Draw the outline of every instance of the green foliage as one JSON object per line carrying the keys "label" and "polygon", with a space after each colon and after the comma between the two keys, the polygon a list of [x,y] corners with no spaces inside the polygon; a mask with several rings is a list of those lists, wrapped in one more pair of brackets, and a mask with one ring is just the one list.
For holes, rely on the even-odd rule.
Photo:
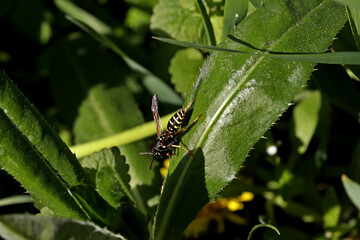
{"label": "green foliage", "polygon": [[360,185],[349,178],[345,175],[342,176],[342,181],[345,189],[349,197],[353,203],[357,208],[358,209],[360,209],[360,197],[359,199],[360,193]]}
{"label": "green foliage", "polygon": [[248,240],[250,240],[254,231],[259,228],[264,227],[266,227],[272,229],[279,235],[280,235],[280,233],[278,229],[277,228],[270,224],[259,224],[255,226],[254,226],[250,232],[248,238]]}
{"label": "green foliage", "polygon": [[51,217],[37,216],[18,214],[14,214],[10,215],[6,215],[0,216],[0,235],[5,239],[11,239],[15,240],[26,239],[37,239],[41,240],[54,239],[67,239],[71,238],[76,239],[90,239],[109,240],[126,239],[119,234],[114,234],[107,230],[100,228],[96,225],[88,221],[81,221],[69,218]]}
{"label": "green foliage", "polygon": [[161,36],[169,36],[177,40],[194,42],[202,44],[207,44],[209,40],[213,43],[212,31],[206,27],[203,22],[204,21],[208,24],[210,23],[208,21],[203,19],[205,13],[200,14],[197,10],[195,3],[195,1],[190,1],[189,0],[187,4],[186,1],[169,0],[160,0],[158,4],[154,8],[154,13],[151,19],[151,23],[150,27],[153,32]]}
{"label": "green foliage", "polygon": [[[6,73],[0,71],[0,166],[4,171],[0,171],[0,236],[5,239],[176,239],[184,238],[217,239],[273,239],[275,230],[281,239],[324,239],[353,238],[359,234],[359,218],[355,213],[359,207],[359,133],[360,100],[359,89],[360,61],[359,47],[358,4],[352,1],[341,1],[346,7],[330,0],[256,1],[170,0],[84,1],[55,0],[53,7],[41,0],[31,3],[19,1],[5,1],[0,11],[0,60]],[[165,163],[155,162],[151,172],[149,168],[153,156],[138,153],[149,153],[155,142],[156,130],[150,105],[152,94],[158,94],[160,122],[164,127],[183,101],[191,106],[186,112],[182,126],[190,125],[184,132],[174,134],[178,140],[168,170]],[[151,39],[153,33],[167,38],[155,38],[168,43],[198,49],[182,49]],[[65,136],[68,147],[58,136]],[[18,196],[25,191],[32,197]],[[24,38],[21,46],[14,40]],[[16,82],[17,88],[7,75]],[[254,230],[265,226],[263,231]]]}
{"label": "green foliage", "polygon": [[248,8],[248,1],[246,0],[229,0],[225,2],[224,9],[224,18],[223,35],[223,39],[227,38],[226,37],[231,31],[240,21],[244,19],[247,14]]}
{"label": "green foliage", "polygon": [[305,153],[312,138],[318,123],[319,118],[319,114],[321,103],[321,96],[319,91],[314,91],[314,92],[307,94],[303,100],[294,107],[293,118],[294,116],[294,137],[295,141],[299,141],[299,143],[294,143],[298,150],[301,155]]}
{"label": "green foliage", "polygon": [[[315,64],[302,63],[265,58],[264,53],[259,51],[250,56],[244,55],[231,55],[220,52],[213,53],[202,69],[198,82],[194,86],[192,93],[188,95],[188,100],[197,97],[194,106],[193,118],[203,115],[199,122],[182,138],[192,152],[193,156],[186,155],[172,160],[159,205],[155,226],[155,239],[175,238],[181,234],[203,205],[212,200],[235,176],[251,148],[287,107],[293,97],[301,88],[311,73]],[[239,44],[228,38],[221,43],[220,47],[249,52],[256,48],[267,49],[276,52],[320,52],[325,51],[334,36],[345,22],[344,10],[339,5],[327,2],[323,3],[317,2],[299,3],[289,11],[288,7],[285,3],[273,2],[267,6],[273,10],[260,9],[244,20],[233,33],[235,39],[239,39],[243,42],[252,42],[253,48]],[[318,22],[326,17],[327,21],[326,26],[314,24],[308,27],[308,21]],[[295,38],[299,41],[309,43],[304,50],[301,45],[292,45]],[[281,16],[273,15],[273,12],[283,12]],[[262,22],[266,19],[267,24],[266,29]],[[294,10],[297,14],[294,19]],[[316,10],[308,12],[311,8]],[[332,24],[327,25],[331,20]],[[197,195],[192,194],[197,191]]]}
{"label": "green foliage", "polygon": [[172,59],[169,68],[169,72],[172,76],[171,80],[174,85],[176,90],[181,93],[184,98],[185,94],[189,92],[194,83],[196,78],[199,73],[199,70],[203,63],[203,58],[201,52],[195,49],[183,49],[178,51]]}

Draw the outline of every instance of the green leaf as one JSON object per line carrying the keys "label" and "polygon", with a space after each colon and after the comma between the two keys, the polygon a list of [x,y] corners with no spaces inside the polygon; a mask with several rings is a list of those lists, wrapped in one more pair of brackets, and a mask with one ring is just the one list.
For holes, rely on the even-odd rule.
{"label": "green leaf", "polygon": [[244,19],[247,13],[248,9],[248,1],[250,0],[227,0],[226,2],[225,0],[224,12],[224,16],[223,35],[223,39],[225,39],[227,35],[231,32],[240,21]]}
{"label": "green leaf", "polygon": [[68,192],[68,187],[75,184],[83,181],[85,175],[82,168],[73,155],[40,114],[22,94],[4,73],[0,71],[0,163],[5,170],[16,178],[23,186],[35,199],[48,207],[53,211],[55,215],[86,219],[85,215]]}
{"label": "green leaf", "polygon": [[335,187],[329,186],[325,194],[322,202],[323,214],[323,220],[324,228],[329,228],[338,226],[340,218],[341,212],[341,206],[338,197],[334,188]]}
{"label": "green leaf", "polygon": [[16,214],[12,214],[10,215],[6,215],[0,216],[0,236],[5,239],[10,240],[19,240],[32,239],[45,240],[54,239],[58,240],[75,239],[79,240],[84,239],[111,240],[121,240],[126,239],[119,234],[115,234],[104,228],[101,228],[93,223],[88,221],[81,221],[69,218],[50,217]]}
{"label": "green leaf", "polygon": [[259,7],[263,4],[264,0],[250,0],[250,1],[254,6],[254,7],[258,8]]}
{"label": "green leaf", "polygon": [[111,231],[119,232],[126,237],[130,239],[145,239],[145,231],[146,227],[145,216],[142,214],[134,207],[132,202],[125,197],[122,198],[122,202],[118,209],[113,208],[108,202],[103,199],[93,187],[89,186],[78,185],[70,188],[71,193],[76,199],[82,207],[84,211],[88,214],[93,222],[98,224],[103,227],[108,227]]}
{"label": "green leaf", "polygon": [[161,101],[176,105],[180,105],[182,103],[182,99],[168,86],[160,79],[144,67],[132,59],[116,44],[107,36],[114,31],[114,30],[103,22],[98,19],[94,16],[82,9],[77,6],[70,1],[66,0],[56,0],[55,3],[58,8],[65,13],[69,15],[67,18],[86,32],[91,36],[102,44],[106,46],[120,56],[124,61],[130,69],[139,74],[142,79],[144,85],[150,93],[155,94],[155,93],[159,94],[159,101]]}
{"label": "green leaf", "polygon": [[163,36],[169,36],[172,38],[183,41],[188,41],[200,43],[207,44],[208,42],[201,15],[197,12],[195,6],[190,6],[185,4],[185,1],[175,0],[159,0],[158,4],[153,8],[153,14],[151,18],[151,23],[150,27],[153,32],[158,35]]}
{"label": "green leaf", "polygon": [[[202,113],[202,116],[184,136],[182,141],[192,152],[192,157],[184,151],[180,151],[179,156],[172,159],[161,197],[155,222],[154,239],[174,239],[178,238],[203,205],[214,198],[235,176],[252,147],[287,108],[292,99],[305,83],[313,70],[314,64],[280,60],[266,57],[268,53],[261,51],[256,51],[253,55],[229,54],[221,52],[213,52],[201,71],[193,90],[188,96],[187,103],[196,97],[190,122]],[[314,0],[290,2],[274,0],[267,2],[266,7],[259,8],[241,22],[234,32],[234,37],[248,44],[243,46],[230,39],[220,43],[220,47],[246,52],[252,49],[248,45],[274,52],[322,52],[326,50],[337,33],[346,21],[346,15],[343,7],[330,1],[318,1]]]}
{"label": "green leaf", "polygon": [[129,166],[125,162],[125,157],[121,155],[119,149],[115,147],[110,149],[103,149],[102,151],[95,153],[81,161],[83,168],[93,174],[89,174],[93,183],[94,183],[98,193],[109,203],[112,207],[117,208],[121,207],[122,202],[130,203],[124,198],[134,201],[130,192],[130,177],[128,174]]}
{"label": "green leaf", "polygon": [[176,91],[181,93],[182,96],[185,97],[187,92],[189,92],[194,83],[199,72],[199,70],[203,63],[203,58],[202,53],[195,49],[184,49],[178,51],[172,59],[169,68],[169,72],[172,76],[171,81],[175,86]]}
{"label": "green leaf", "polygon": [[85,178],[83,171],[78,161],[61,140],[53,128],[48,124],[40,113],[30,103],[3,72],[0,72],[0,107],[4,112],[15,128],[23,134],[23,137],[28,139],[31,143],[68,184],[75,185],[83,181]]}
{"label": "green leaf", "polygon": [[355,182],[349,178],[345,175],[342,175],[342,181],[346,192],[348,196],[357,209],[360,209],[360,184]]}
{"label": "green leaf", "polygon": [[[76,117],[74,125],[74,135],[76,143],[83,143],[103,138],[123,131],[139,125],[143,123],[142,113],[139,111],[138,106],[130,92],[124,85],[127,75],[127,69],[121,68],[112,57],[101,48],[98,44],[91,40],[84,38],[74,38],[60,42],[54,50],[51,65],[51,77],[54,82],[54,87],[59,99],[59,102],[64,110],[71,113],[70,120]],[[161,184],[161,178],[160,174],[154,171],[149,172],[149,165],[151,160],[145,156],[140,156],[138,152],[145,152],[149,151],[148,144],[143,140],[120,147],[121,152],[126,158],[127,163],[130,167],[129,172],[131,179],[130,183],[133,196],[140,210],[144,213],[150,209],[147,203],[148,200],[158,194]],[[111,147],[118,144],[113,142],[112,145],[105,147]],[[63,68],[58,68],[60,63]],[[154,124],[151,129],[155,129]],[[149,98],[149,106],[151,101]]]}
{"label": "green leaf", "polygon": [[257,224],[259,225],[255,225],[250,232],[247,239],[250,240],[252,236],[254,231],[259,228],[264,227],[270,228],[274,230],[279,236],[280,234],[280,233],[278,229],[274,226],[270,224]]}
{"label": "green leaf", "polygon": [[104,227],[106,226],[110,227],[110,229],[114,230],[120,225],[119,212],[115,211],[115,209],[110,206],[108,202],[106,202],[91,186],[77,185],[79,186],[74,186],[70,188],[71,193],[78,203],[91,219],[94,222]]}
{"label": "green leaf", "polygon": [[33,203],[33,201],[29,195],[14,195],[16,196],[12,196],[0,199],[0,207],[11,205],[20,204],[29,203]]}
{"label": "green leaf", "polygon": [[303,154],[305,153],[312,138],[315,132],[319,119],[319,113],[321,105],[321,95],[320,91],[314,91],[307,94],[294,108],[293,114],[294,130],[294,134],[297,142],[294,144],[299,154]]}

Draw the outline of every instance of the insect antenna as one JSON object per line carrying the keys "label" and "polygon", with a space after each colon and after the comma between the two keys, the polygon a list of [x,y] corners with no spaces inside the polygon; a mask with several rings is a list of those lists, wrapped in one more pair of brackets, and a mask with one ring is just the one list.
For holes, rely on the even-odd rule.
{"label": "insect antenna", "polygon": [[153,153],[151,152],[140,152],[139,155],[153,155]]}
{"label": "insect antenna", "polygon": [[[140,152],[139,155],[155,155],[151,152]],[[154,158],[153,158],[150,166],[150,170],[152,170],[152,166],[154,161]]]}

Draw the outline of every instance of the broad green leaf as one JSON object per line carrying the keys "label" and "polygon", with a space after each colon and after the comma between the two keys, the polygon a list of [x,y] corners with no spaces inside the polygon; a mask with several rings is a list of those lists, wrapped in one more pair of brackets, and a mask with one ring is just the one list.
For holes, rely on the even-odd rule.
{"label": "broad green leaf", "polygon": [[106,201],[90,186],[85,186],[79,185],[70,188],[71,192],[74,197],[81,205],[83,209],[90,217],[93,222],[98,224],[103,227],[107,226],[111,231],[120,232],[124,236],[130,239],[144,239],[146,226],[145,220],[145,216],[138,211],[133,205],[131,201],[126,202],[124,200],[121,207],[117,209],[114,208]]}
{"label": "broad green leaf", "polygon": [[155,222],[154,239],[177,239],[204,204],[214,199],[221,190],[233,179],[252,147],[287,108],[292,99],[299,91],[309,77],[315,64],[280,60],[266,57],[268,53],[261,51],[254,52],[254,48],[275,52],[321,52],[325,51],[346,20],[345,10],[341,5],[325,0],[291,1],[267,1],[266,7],[260,7],[241,22],[233,32],[234,38],[239,39],[248,45],[241,45],[230,39],[226,39],[219,47],[254,53],[252,55],[232,54],[221,52],[213,52],[201,71],[193,90],[188,96],[186,104],[192,99],[196,99],[190,121],[202,113],[202,117],[184,136],[182,141],[192,152],[192,156],[181,150],[179,156],[172,159],[161,197]]}
{"label": "broad green leaf", "polygon": [[251,238],[253,234],[254,231],[259,228],[264,227],[270,228],[274,230],[279,236],[280,234],[280,233],[278,229],[274,226],[270,224],[257,224],[259,225],[255,225],[250,232],[247,239],[250,240],[251,240]]}
{"label": "broad green leaf", "polygon": [[103,22],[84,10],[77,6],[72,2],[68,0],[56,0],[55,3],[58,8],[65,13],[69,15],[67,18],[86,32],[91,36],[102,44],[106,46],[117,54],[122,58],[129,68],[138,74],[142,78],[143,84],[148,90],[150,93],[155,94],[155,93],[159,94],[159,101],[163,101],[172,104],[177,105],[181,104],[182,100],[175,92],[160,79],[144,67],[134,60],[129,57],[123,50],[108,37],[114,30]]}
{"label": "broad green leaf", "polygon": [[341,206],[339,200],[339,199],[334,188],[335,187],[330,186],[329,187],[326,192],[322,201],[323,215],[323,222],[324,228],[328,228],[335,227],[339,224],[339,221],[341,213]]}
{"label": "broad green leaf", "polygon": [[187,92],[189,92],[194,83],[199,72],[199,70],[203,63],[203,58],[202,53],[195,49],[184,49],[178,51],[172,59],[169,69],[169,73],[172,75],[171,80],[174,85],[177,92],[181,93],[182,96],[185,97]]}
{"label": "broad green leaf", "polygon": [[[74,130],[75,142],[79,144],[109,136],[126,130],[143,123],[143,118],[141,113],[130,92],[124,85],[125,80],[127,76],[127,69],[118,65],[114,59],[94,42],[83,38],[74,38],[60,42],[53,52],[54,59],[51,63],[51,77],[54,83],[55,91],[59,99],[59,104],[66,110],[71,113],[70,119],[76,117],[74,125]],[[146,156],[140,156],[138,152],[145,152],[149,151],[148,144],[143,140],[120,147],[121,154],[125,156],[127,163],[130,167],[129,172],[131,179],[130,183],[133,196],[139,208],[144,212],[148,211],[147,201],[159,193],[161,177],[154,171],[149,172],[149,166],[151,159]],[[149,98],[149,105],[152,103]]]}
{"label": "broad green leaf", "polygon": [[83,181],[85,177],[82,169],[78,161],[61,140],[53,128],[47,123],[43,117],[22,94],[11,81],[3,72],[0,72],[0,107],[6,116],[17,129],[37,150],[61,176],[68,184],[75,185]]}
{"label": "broad green leaf", "polygon": [[112,240],[124,240],[125,238],[119,234],[115,234],[104,228],[101,228],[93,223],[88,221],[81,221],[69,218],[50,217],[16,214],[12,214],[10,215],[4,215],[0,216],[0,236],[7,240],[23,240],[27,239],[48,240],[59,240],[76,239],[78,240],[83,239]]}
{"label": "broad green leaf", "polygon": [[[128,174],[129,166],[125,162],[125,157],[120,154],[119,149],[115,147],[110,149],[103,149],[102,151],[94,153],[90,156],[86,158],[81,161],[82,165],[89,174],[91,180],[95,185],[97,191],[112,207],[116,208],[120,207],[124,198],[133,200],[130,191],[130,177]],[[130,202],[126,201],[127,205]]]}
{"label": "broad green leaf", "polygon": [[4,73],[0,71],[0,150],[0,163],[7,172],[14,176],[35,199],[48,207],[53,211],[55,215],[61,216],[72,217],[80,219],[86,219],[85,215],[68,192],[68,187],[77,183],[83,181],[85,175],[81,166],[69,150],[52,129],[40,114],[22,94]]}
{"label": "broad green leaf", "polygon": [[248,9],[248,1],[250,0],[227,0],[226,2],[225,0],[224,12],[224,16],[223,35],[223,39],[225,39],[228,34],[233,29],[234,29],[237,24],[243,19],[244,19],[247,13]]}
{"label": "broad green leaf", "polygon": [[346,192],[348,196],[357,209],[360,209],[360,184],[352,180],[345,175],[342,175],[342,181]]}
{"label": "broad green leaf", "polygon": [[294,134],[296,143],[294,143],[295,147],[296,147],[299,154],[303,154],[305,153],[312,138],[315,132],[316,128],[318,124],[320,107],[321,107],[321,95],[320,91],[313,91],[306,95],[294,108],[293,114]]}
{"label": "broad green leaf", "polygon": [[199,12],[196,11],[195,5],[193,6],[185,5],[185,1],[175,0],[159,0],[158,4],[153,8],[153,14],[151,18],[151,23],[150,27],[153,32],[161,36],[169,36],[175,39],[200,43],[207,44],[208,41],[204,27],[202,18]]}
{"label": "broad green leaf", "polygon": [[90,217],[92,221],[104,227],[107,226],[112,230],[116,230],[119,225],[121,225],[120,212],[111,207],[108,202],[105,201],[95,190],[95,189],[90,186],[78,185],[79,186],[74,186],[70,188],[71,193],[74,198],[82,207],[82,208]]}
{"label": "broad green leaf", "polygon": [[253,5],[253,6],[257,8],[261,6],[264,2],[266,0],[250,0],[250,1]]}
{"label": "broad green leaf", "polygon": [[32,203],[33,201],[29,195],[14,195],[16,196],[12,196],[0,199],[0,207],[5,206],[17,204]]}
{"label": "broad green leaf", "polygon": [[356,87],[354,80],[350,79],[344,71],[341,66],[330,66],[318,65],[318,71],[315,71],[313,75],[315,80],[318,84],[323,93],[326,95],[333,104],[346,111],[356,117],[359,122],[360,120],[360,94]]}

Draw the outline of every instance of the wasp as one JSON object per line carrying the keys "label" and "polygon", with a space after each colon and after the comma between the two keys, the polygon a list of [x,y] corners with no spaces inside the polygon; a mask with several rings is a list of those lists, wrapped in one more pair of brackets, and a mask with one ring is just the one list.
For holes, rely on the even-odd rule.
{"label": "wasp", "polygon": [[179,145],[179,134],[185,130],[190,126],[196,122],[201,116],[200,115],[191,123],[184,127],[180,129],[183,121],[190,107],[191,107],[195,100],[192,100],[187,107],[176,112],[170,119],[165,130],[163,130],[158,111],[158,99],[156,93],[152,99],[152,103],[151,108],[156,128],[157,135],[156,142],[151,152],[143,152],[138,154],[143,155],[148,154],[153,155],[153,159],[150,166],[151,171],[154,159],[162,161],[176,154],[174,153],[175,149],[180,148],[186,151],[191,155],[193,154],[189,150],[184,147]]}

